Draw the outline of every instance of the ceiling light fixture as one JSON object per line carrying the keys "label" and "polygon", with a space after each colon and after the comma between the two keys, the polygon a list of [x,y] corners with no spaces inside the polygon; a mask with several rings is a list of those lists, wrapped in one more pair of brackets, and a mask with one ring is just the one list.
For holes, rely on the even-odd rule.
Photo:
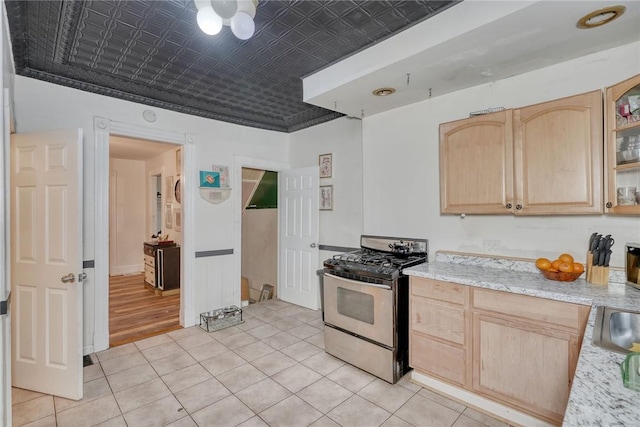
{"label": "ceiling light fixture", "polygon": [[371,93],[376,96],[382,96],[380,97],[388,96],[396,92],[396,89],[394,88],[380,88],[375,90]]}
{"label": "ceiling light fixture", "polygon": [[206,34],[211,35],[215,35],[219,33],[223,26],[230,26],[232,33],[239,39],[246,40],[252,37],[255,31],[255,24],[253,20],[255,16],[257,7],[258,0],[193,0],[197,10],[197,23],[201,30]]}
{"label": "ceiling light fixture", "polygon": [[590,29],[604,25],[616,19],[624,13],[626,9],[624,6],[618,5],[597,10],[586,15],[577,22],[577,27],[581,29]]}

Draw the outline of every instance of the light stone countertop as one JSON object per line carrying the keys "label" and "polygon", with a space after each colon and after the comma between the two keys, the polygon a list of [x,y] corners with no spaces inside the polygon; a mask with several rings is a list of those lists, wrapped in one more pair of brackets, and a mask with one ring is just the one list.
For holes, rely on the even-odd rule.
{"label": "light stone countertop", "polygon": [[586,282],[584,275],[573,282],[558,282],[545,279],[537,270],[531,260],[522,260],[447,252],[438,252],[434,263],[425,263],[402,271],[408,275],[458,283],[466,285],[592,306],[587,325],[565,416],[562,426],[623,426],[640,425],[640,393],[624,388],[620,372],[620,364],[626,356],[592,345],[592,336],[597,306],[604,305],[623,309],[640,310],[640,291],[618,282],[624,282],[622,271],[611,274],[609,286],[594,285]]}

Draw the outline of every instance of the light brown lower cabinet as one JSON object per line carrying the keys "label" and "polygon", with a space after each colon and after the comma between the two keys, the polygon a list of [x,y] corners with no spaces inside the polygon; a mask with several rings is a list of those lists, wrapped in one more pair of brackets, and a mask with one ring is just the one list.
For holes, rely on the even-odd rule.
{"label": "light brown lower cabinet", "polygon": [[410,281],[411,290],[410,313],[411,324],[410,335],[410,366],[423,372],[462,387],[468,386],[471,382],[470,347],[468,339],[470,326],[469,311],[469,295],[467,286],[441,281],[412,277]]}
{"label": "light brown lower cabinet", "polygon": [[[463,285],[421,278],[411,277],[410,365],[414,370],[554,424],[561,424],[566,406],[590,307],[581,305],[497,291],[468,287]],[[437,289],[436,300],[426,297],[428,289]]]}
{"label": "light brown lower cabinet", "polygon": [[568,399],[572,380],[579,353],[581,336],[529,322],[521,322],[505,317],[480,314],[473,314],[473,390],[478,393],[490,397],[554,423],[561,423]]}

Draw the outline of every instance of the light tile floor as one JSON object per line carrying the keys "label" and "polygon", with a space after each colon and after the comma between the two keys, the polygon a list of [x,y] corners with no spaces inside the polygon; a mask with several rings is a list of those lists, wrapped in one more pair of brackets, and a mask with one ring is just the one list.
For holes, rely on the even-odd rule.
{"label": "light tile floor", "polygon": [[324,353],[323,325],[320,313],[277,300],[271,300],[243,308],[244,323],[210,334],[195,326],[109,349],[93,355],[94,364],[84,368],[84,399],[75,401],[14,388],[12,393],[14,426],[110,426],[172,426],[177,427],[204,426],[281,426],[285,427],[364,426],[447,426],[462,427],[507,426],[501,422],[411,383],[407,375],[394,386]]}

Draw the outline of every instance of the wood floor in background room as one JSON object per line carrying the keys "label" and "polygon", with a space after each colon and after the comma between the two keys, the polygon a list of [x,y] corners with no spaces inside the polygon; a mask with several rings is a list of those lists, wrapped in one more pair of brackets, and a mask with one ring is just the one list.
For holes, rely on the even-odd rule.
{"label": "wood floor in background room", "polygon": [[181,328],[179,323],[180,295],[160,296],[144,284],[144,274],[129,275],[111,276],[109,280],[109,317],[110,347],[121,345]]}

